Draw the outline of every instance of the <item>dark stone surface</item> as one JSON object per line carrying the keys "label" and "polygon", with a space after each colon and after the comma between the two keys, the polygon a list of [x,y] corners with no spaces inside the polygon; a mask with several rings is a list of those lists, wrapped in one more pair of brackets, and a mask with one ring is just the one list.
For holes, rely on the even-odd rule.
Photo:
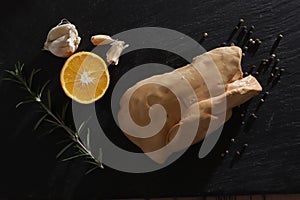
{"label": "dark stone surface", "polygon": [[[26,105],[15,110],[15,106],[26,94],[13,83],[0,81],[1,129],[1,190],[0,197],[17,196],[22,198],[43,199],[88,199],[107,198],[183,196],[267,193],[299,193],[300,177],[300,150],[300,139],[299,102],[300,94],[299,71],[299,17],[300,2],[296,1],[228,1],[102,1],[98,0],[76,1],[11,1],[1,6],[0,19],[1,23],[0,36],[0,78],[5,76],[4,69],[11,69],[19,61],[25,64],[25,71],[29,73],[32,68],[43,69],[34,84],[38,85],[47,80],[51,80],[49,87],[52,92],[55,109],[60,110],[62,105],[69,100],[64,94],[59,83],[59,73],[65,59],[55,57],[48,52],[41,50],[48,31],[62,19],[66,18],[77,26],[82,40],[78,50],[92,50],[93,47],[89,40],[90,36],[100,33],[111,35],[133,28],[149,26],[163,27],[179,31],[199,41],[204,31],[209,33],[203,45],[208,51],[226,40],[240,18],[244,18],[247,26],[255,25],[253,36],[263,41],[255,57],[246,57],[243,64],[244,70],[251,64],[259,65],[261,58],[268,58],[271,47],[279,33],[285,35],[276,51],[277,57],[281,59],[280,66],[284,66],[286,70],[279,83],[273,87],[266,86],[266,76],[259,79],[264,87],[270,94],[257,113],[258,117],[247,132],[241,124],[240,113],[243,107],[235,109],[235,115],[225,125],[222,135],[213,151],[204,160],[197,157],[200,144],[192,146],[181,158],[171,165],[158,171],[142,174],[133,174],[116,171],[107,167],[103,170],[95,170],[91,174],[83,175],[88,166],[79,159],[68,162],[57,161],[55,156],[62,146],[55,144],[65,138],[60,130],[49,136],[37,137],[47,129],[45,125],[37,131],[33,131],[33,126],[40,116],[34,105]],[[165,52],[140,51],[130,54],[121,59],[119,68],[111,68],[112,80],[116,80],[122,71],[120,68],[129,60],[135,65],[152,60],[178,67],[185,62]],[[118,128],[112,128],[112,137],[117,144],[127,140],[120,135]],[[248,146],[240,159],[232,164],[235,152],[241,148],[246,142]],[[109,113],[109,94],[96,105]],[[259,96],[251,100],[245,116],[251,113],[259,101]],[[222,160],[220,153],[228,149],[230,153]],[[71,110],[68,114],[69,123],[72,124]],[[230,143],[231,137],[235,137],[235,143]]]}

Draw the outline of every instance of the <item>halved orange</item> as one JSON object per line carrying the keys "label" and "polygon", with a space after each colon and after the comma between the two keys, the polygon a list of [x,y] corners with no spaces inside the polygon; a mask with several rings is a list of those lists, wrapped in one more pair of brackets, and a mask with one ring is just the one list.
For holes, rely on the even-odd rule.
{"label": "halved orange", "polygon": [[94,53],[85,51],[81,51],[74,54],[67,59],[62,68],[60,75],[60,81],[63,89],[67,96],[80,103],[85,104],[93,103],[102,97],[105,93],[109,85],[110,79],[109,73],[105,61],[101,57]]}

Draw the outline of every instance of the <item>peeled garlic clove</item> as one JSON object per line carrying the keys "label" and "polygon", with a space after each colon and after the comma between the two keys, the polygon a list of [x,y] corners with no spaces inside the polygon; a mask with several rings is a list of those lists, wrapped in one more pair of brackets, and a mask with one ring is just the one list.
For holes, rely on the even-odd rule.
{"label": "peeled garlic clove", "polygon": [[[47,36],[47,38],[44,44],[44,49],[49,51],[56,56],[61,57],[67,57],[73,54],[77,49],[81,40],[82,39],[78,36],[78,32],[75,26],[69,22],[67,21],[63,21],[62,19],[62,22],[50,30]],[[66,24],[61,24],[64,22]]]}
{"label": "peeled garlic clove", "polygon": [[105,35],[95,35],[91,37],[91,41],[93,44],[94,45],[102,45],[109,44],[115,41],[115,40],[110,37],[111,36]]}
{"label": "peeled garlic clove", "polygon": [[119,41],[115,40],[112,44],[111,42],[111,47],[106,54],[106,58],[108,63],[113,65],[117,65],[119,60],[119,58],[123,50],[129,46],[127,43],[126,45],[124,41]]}

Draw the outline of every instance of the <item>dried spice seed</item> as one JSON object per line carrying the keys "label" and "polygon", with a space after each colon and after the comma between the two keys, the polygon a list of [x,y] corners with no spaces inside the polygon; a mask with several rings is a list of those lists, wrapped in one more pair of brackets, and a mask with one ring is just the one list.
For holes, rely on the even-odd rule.
{"label": "dried spice seed", "polygon": [[256,65],[252,65],[249,70],[248,73],[249,74],[253,74],[253,72],[256,68]]}
{"label": "dried spice seed", "polygon": [[269,92],[265,92],[261,99],[260,100],[255,110],[255,113],[258,112],[258,111],[262,105],[265,101],[266,97],[270,94]]}
{"label": "dried spice seed", "polygon": [[268,69],[271,64],[272,63],[276,56],[277,55],[273,54],[269,57],[270,58],[266,60],[266,64],[263,70],[263,73],[265,73]]}
{"label": "dried spice seed", "polygon": [[203,35],[200,41],[199,42],[201,45],[203,43],[205,39],[208,35],[208,33],[206,32],[204,33],[203,34]]}
{"label": "dried spice seed", "polygon": [[247,26],[243,26],[239,34],[238,35],[236,40],[237,44],[239,44],[245,36],[247,33]]}
{"label": "dried spice seed", "polygon": [[239,29],[239,26],[235,26],[228,39],[227,38],[227,43],[229,43],[232,39]]}
{"label": "dried spice seed", "polygon": [[240,47],[244,47],[251,37],[251,36],[253,33],[253,31],[248,31],[245,36],[243,42],[242,46]]}
{"label": "dried spice seed", "polygon": [[228,44],[226,42],[222,42],[220,45],[220,47],[224,47]]}
{"label": "dried spice seed", "polygon": [[274,67],[276,68],[272,69],[270,76],[267,82],[267,85],[269,85],[273,80],[280,69],[279,67]]}
{"label": "dried spice seed", "polygon": [[277,58],[274,63],[272,67],[271,74],[275,72],[275,69],[280,61],[280,60],[281,59]]}
{"label": "dried spice seed", "polygon": [[262,43],[261,40],[257,39],[255,40],[255,44],[253,48],[252,56],[254,56]]}
{"label": "dried spice seed", "polygon": [[239,27],[243,24],[241,23],[244,23],[244,19],[242,18],[241,18],[238,23],[237,26],[238,27]]}
{"label": "dried spice seed", "polygon": [[283,67],[281,67],[278,72],[275,76],[273,81],[272,82],[272,87],[274,87],[279,81],[280,83],[280,80],[282,76],[282,75],[285,70]]}

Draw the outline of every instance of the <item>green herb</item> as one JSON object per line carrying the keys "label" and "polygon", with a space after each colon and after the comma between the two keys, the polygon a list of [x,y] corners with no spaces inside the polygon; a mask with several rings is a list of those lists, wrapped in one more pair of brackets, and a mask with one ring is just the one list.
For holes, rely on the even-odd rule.
{"label": "green herb", "polygon": [[88,149],[81,141],[79,138],[82,128],[87,122],[83,122],[79,129],[75,131],[66,125],[64,121],[68,105],[67,103],[62,109],[61,115],[55,114],[51,109],[51,95],[50,90],[48,90],[46,103],[44,103],[43,96],[45,90],[50,81],[45,82],[40,88],[35,91],[32,88],[32,84],[34,76],[41,70],[33,69],[29,77],[27,79],[23,72],[24,64],[17,63],[14,70],[4,70],[12,76],[3,79],[12,81],[20,85],[28,94],[28,98],[20,102],[16,105],[16,108],[24,104],[33,103],[37,103],[41,109],[43,113],[42,117],[38,120],[34,127],[34,130],[38,129],[42,122],[48,123],[51,127],[47,133],[51,133],[55,130],[59,128],[63,129],[66,134],[69,138],[67,145],[60,150],[57,154],[56,158],[60,158],[67,149],[74,147],[78,149],[78,153],[67,158],[61,159],[64,161],[72,160],[72,159],[85,157],[87,162],[93,165],[93,167],[85,173],[89,173],[95,169],[99,168],[103,168],[101,161],[97,160]]}

